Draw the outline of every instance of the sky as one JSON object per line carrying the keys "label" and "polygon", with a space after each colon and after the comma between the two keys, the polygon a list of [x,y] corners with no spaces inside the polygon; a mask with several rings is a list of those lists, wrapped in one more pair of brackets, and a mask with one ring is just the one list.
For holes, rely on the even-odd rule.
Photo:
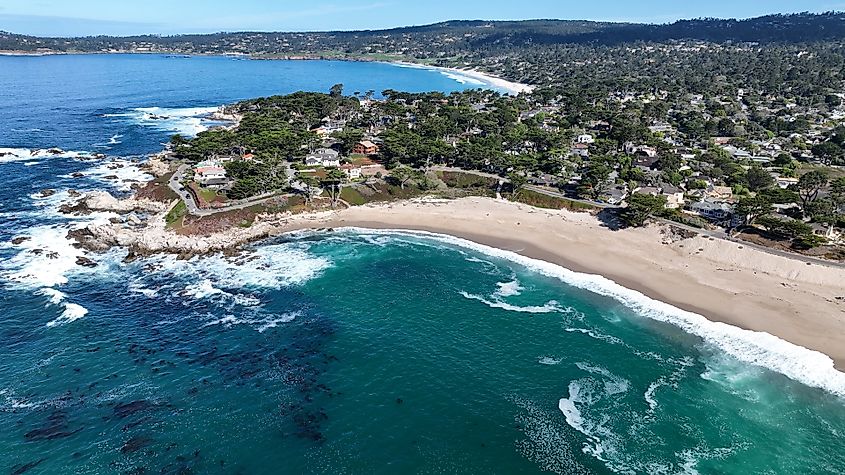
{"label": "sky", "polygon": [[70,36],[201,33],[224,31],[316,31],[376,29],[425,24],[457,19],[509,20],[542,18],[665,23],[684,18],[712,17],[729,18],[745,18],[774,13],[845,10],[845,0],[710,0],[706,1],[670,0],[606,0],[594,1],[574,0],[252,0],[0,0],[0,30],[40,36]]}

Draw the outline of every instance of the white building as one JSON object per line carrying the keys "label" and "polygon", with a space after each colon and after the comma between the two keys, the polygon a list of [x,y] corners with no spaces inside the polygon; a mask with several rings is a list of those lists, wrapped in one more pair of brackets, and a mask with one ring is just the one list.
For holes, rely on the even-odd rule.
{"label": "white building", "polygon": [[305,159],[305,164],[309,166],[338,167],[340,166],[340,159],[339,154],[337,151],[330,149],[323,148],[315,150],[313,153],[308,154]]}

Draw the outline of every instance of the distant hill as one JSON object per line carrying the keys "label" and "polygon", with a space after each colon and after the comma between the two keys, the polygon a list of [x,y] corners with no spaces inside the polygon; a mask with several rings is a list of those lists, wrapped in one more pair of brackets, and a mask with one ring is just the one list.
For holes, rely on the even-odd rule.
{"label": "distant hill", "polygon": [[678,21],[670,24],[647,24],[560,20],[494,21],[473,20],[443,22],[429,25],[377,30],[293,33],[277,32],[241,32],[192,35],[113,37],[102,36],[78,38],[44,38],[0,32],[0,50],[30,52],[70,52],[151,51],[189,53],[238,53],[258,55],[334,54],[357,55],[398,55],[420,59],[483,52],[491,54],[508,48],[545,45],[616,45],[625,43],[694,40],[709,42],[802,43],[845,40],[845,13],[830,12],[821,14],[806,13],[768,16],[742,20],[710,18]]}

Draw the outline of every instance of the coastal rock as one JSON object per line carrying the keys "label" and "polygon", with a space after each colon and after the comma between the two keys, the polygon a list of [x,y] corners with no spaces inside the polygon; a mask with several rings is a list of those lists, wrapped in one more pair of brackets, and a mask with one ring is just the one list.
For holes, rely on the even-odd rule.
{"label": "coastal rock", "polygon": [[90,259],[86,257],[82,256],[78,256],[76,260],[76,264],[81,266],[86,267],[92,268],[97,266],[98,264]]}
{"label": "coastal rock", "polygon": [[73,189],[69,189],[67,192],[70,197],[77,197],[82,196],[82,193],[78,191]]}
{"label": "coastal rock", "polygon": [[53,195],[57,192],[56,191],[52,189],[44,189],[40,191],[40,196],[45,198]]}
{"label": "coastal rock", "polygon": [[75,172],[71,174],[71,177],[76,178],[81,178],[85,176],[83,173],[79,172]]}
{"label": "coastal rock", "polygon": [[11,240],[12,245],[18,245],[26,241],[32,239],[28,236],[19,236],[21,237],[16,237]]}
{"label": "coastal rock", "polygon": [[169,163],[165,162],[162,158],[158,157],[153,157],[143,164],[139,165],[139,168],[157,177],[159,177],[168,173],[169,173],[171,168]]}
{"label": "coastal rock", "polygon": [[67,204],[60,206],[60,211],[67,214],[76,213],[87,213],[93,211],[109,211],[121,213],[126,213],[134,211],[156,213],[160,213],[168,208],[168,204],[146,199],[139,199],[133,198],[119,199],[106,192],[99,191],[86,194],[80,201],[73,205]]}

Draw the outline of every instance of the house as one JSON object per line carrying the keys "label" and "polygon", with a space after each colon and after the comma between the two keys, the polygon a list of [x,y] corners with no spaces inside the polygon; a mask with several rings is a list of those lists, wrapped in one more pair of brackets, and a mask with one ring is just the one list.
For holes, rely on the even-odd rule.
{"label": "house", "polygon": [[339,153],[333,149],[321,148],[307,155],[305,159],[305,164],[309,166],[338,167],[340,166],[340,162]]}
{"label": "house", "polygon": [[583,158],[589,158],[589,147],[587,144],[583,144],[579,143],[574,145],[573,146],[570,151],[571,154],[579,156]]}
{"label": "house", "polygon": [[708,219],[719,221],[727,219],[733,214],[733,207],[727,203],[707,200],[703,200],[692,204],[691,203],[689,210],[693,213]]}
{"label": "house", "polygon": [[195,168],[194,181],[202,186],[209,187],[220,187],[228,184],[229,182],[224,167],[217,165],[219,166],[204,166]]}
{"label": "house", "polygon": [[362,168],[359,166],[347,163],[340,166],[340,170],[344,173],[349,180],[354,180],[360,178],[362,173]]}
{"label": "house", "polygon": [[648,171],[654,168],[659,160],[657,157],[652,157],[644,155],[638,155],[633,158],[632,163],[634,166],[644,171]]}
{"label": "house", "polygon": [[647,187],[640,187],[635,189],[634,192],[640,194],[646,195],[657,196],[660,194],[660,190],[658,188],[649,186]]}
{"label": "house", "polygon": [[356,154],[371,155],[377,154],[379,152],[379,148],[376,144],[369,140],[363,140],[354,145],[352,152]]}
{"label": "house", "polygon": [[631,144],[630,146],[626,146],[626,152],[633,155],[651,158],[655,158],[659,155],[656,149],[652,147],[644,145],[638,146],[634,146]]}
{"label": "house", "polygon": [[582,134],[577,137],[576,142],[580,144],[591,144],[595,142],[594,137],[590,134]]}
{"label": "house", "polygon": [[665,197],[667,201],[665,207],[671,209],[678,209],[683,207],[685,203],[684,195],[684,191],[681,189],[672,185],[666,185],[661,188],[661,195]]}
{"label": "house", "polygon": [[728,200],[732,198],[733,194],[732,188],[727,186],[723,186],[711,185],[705,190],[704,195],[708,198],[715,200]]}
{"label": "house", "polygon": [[617,205],[623,202],[628,195],[628,190],[626,185],[616,185],[607,190],[602,199],[607,203],[613,205]]}
{"label": "house", "polygon": [[800,179],[780,176],[776,178],[776,183],[780,188],[785,189],[792,185],[797,185]]}

